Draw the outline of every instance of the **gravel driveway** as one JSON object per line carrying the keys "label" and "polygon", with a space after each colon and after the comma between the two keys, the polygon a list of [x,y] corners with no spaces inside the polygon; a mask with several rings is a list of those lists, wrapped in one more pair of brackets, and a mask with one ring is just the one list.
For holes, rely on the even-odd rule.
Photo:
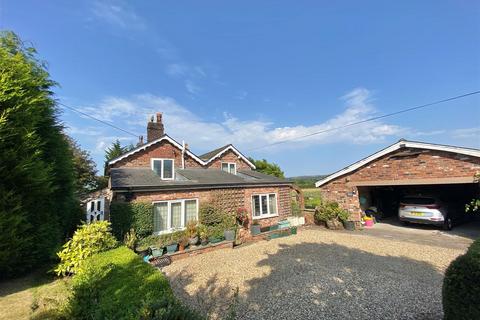
{"label": "gravel driveway", "polygon": [[[326,230],[318,227],[309,227],[302,230],[295,236],[254,243],[231,250],[225,249],[177,261],[163,270],[170,280],[174,291],[185,303],[207,314],[212,318],[224,318],[234,304],[237,319],[442,319],[441,289],[444,270],[453,259],[464,252],[470,240],[461,239],[458,246],[442,246],[442,240],[434,244],[429,244],[395,240],[395,234],[387,238],[369,234],[364,231],[351,232]],[[238,298],[232,298],[238,287]],[[444,241],[456,241],[453,237]]]}

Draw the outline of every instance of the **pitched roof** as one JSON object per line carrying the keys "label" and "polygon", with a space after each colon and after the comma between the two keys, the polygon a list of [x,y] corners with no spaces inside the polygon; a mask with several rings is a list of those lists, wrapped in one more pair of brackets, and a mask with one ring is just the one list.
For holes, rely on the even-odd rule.
{"label": "pitched roof", "polygon": [[204,169],[200,168],[192,169],[175,169],[175,180],[162,180],[155,172],[148,168],[111,168],[111,186],[113,190],[132,189],[177,189],[212,188],[244,186],[267,185],[276,185],[283,184],[288,185],[293,184],[289,181],[283,179],[249,170],[238,170],[236,175],[232,174],[216,169]]}
{"label": "pitched roof", "polygon": [[256,168],[254,164],[245,156],[237,149],[231,144],[229,144],[211,151],[204,154],[199,157],[207,164],[211,162],[222,155],[223,154],[228,151],[231,151],[235,153],[238,157],[243,159],[252,169]]}
{"label": "pitched roof", "polygon": [[467,155],[475,157],[480,157],[480,149],[462,147],[438,144],[429,143],[414,141],[410,141],[402,139],[397,142],[383,149],[348,166],[316,182],[314,186],[319,187],[338,177],[351,172],[383,156],[387,154],[403,148],[409,148],[424,149],[449,152]]}

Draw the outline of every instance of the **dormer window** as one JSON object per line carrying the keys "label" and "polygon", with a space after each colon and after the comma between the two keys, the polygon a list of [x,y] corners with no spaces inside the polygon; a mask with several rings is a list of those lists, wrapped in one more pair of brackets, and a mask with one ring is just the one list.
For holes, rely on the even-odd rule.
{"label": "dormer window", "polygon": [[153,171],[163,180],[173,180],[174,178],[174,160],[172,159],[168,159],[152,158],[151,161],[151,166]]}
{"label": "dormer window", "polygon": [[221,165],[221,170],[232,174],[236,174],[236,163],[232,163],[222,162]]}

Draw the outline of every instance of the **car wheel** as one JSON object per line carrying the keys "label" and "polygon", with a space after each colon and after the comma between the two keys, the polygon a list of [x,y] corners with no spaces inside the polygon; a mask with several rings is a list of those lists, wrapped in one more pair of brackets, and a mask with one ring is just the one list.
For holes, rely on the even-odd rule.
{"label": "car wheel", "polygon": [[447,217],[444,222],[443,229],[446,230],[452,230],[453,226],[453,224],[452,219]]}

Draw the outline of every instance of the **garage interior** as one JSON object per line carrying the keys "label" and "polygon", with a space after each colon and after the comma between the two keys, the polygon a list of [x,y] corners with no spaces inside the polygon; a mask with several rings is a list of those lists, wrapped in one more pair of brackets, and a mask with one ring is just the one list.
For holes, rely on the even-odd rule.
{"label": "garage interior", "polygon": [[[364,211],[373,206],[377,208],[377,214],[375,215],[377,220],[398,220],[398,213],[399,205],[403,197],[410,196],[432,196],[437,198],[446,204],[449,210],[464,213],[465,209],[465,204],[469,203],[472,199],[480,194],[479,183],[462,183],[460,184],[440,184],[418,185],[397,185],[365,186],[357,186],[358,190],[361,208]],[[468,217],[465,213],[463,217]]]}

